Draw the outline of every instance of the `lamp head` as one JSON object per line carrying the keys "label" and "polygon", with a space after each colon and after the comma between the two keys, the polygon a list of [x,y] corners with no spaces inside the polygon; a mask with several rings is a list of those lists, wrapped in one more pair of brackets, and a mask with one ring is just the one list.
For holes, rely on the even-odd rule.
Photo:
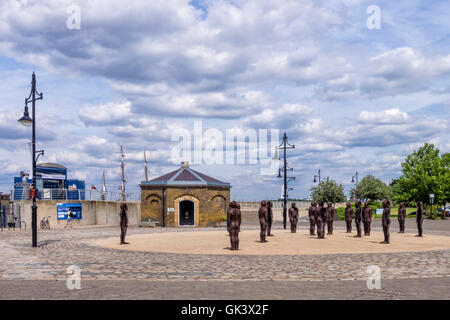
{"label": "lamp head", "polygon": [[28,110],[28,106],[25,106],[24,112],[23,116],[17,121],[19,122],[25,126],[29,127],[32,123],[32,119],[30,118]]}

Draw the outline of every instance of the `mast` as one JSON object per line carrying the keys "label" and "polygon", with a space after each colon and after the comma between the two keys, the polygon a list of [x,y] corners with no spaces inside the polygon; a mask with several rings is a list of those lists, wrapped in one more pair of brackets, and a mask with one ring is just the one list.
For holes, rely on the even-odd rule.
{"label": "mast", "polygon": [[144,148],[144,160],[145,166],[144,164],[145,177],[145,181],[148,181],[148,162],[146,156],[146,152]]}
{"label": "mast", "polygon": [[106,191],[107,193],[106,184],[105,175],[105,171],[103,171],[103,178],[102,191],[101,198],[102,200],[106,200]]}

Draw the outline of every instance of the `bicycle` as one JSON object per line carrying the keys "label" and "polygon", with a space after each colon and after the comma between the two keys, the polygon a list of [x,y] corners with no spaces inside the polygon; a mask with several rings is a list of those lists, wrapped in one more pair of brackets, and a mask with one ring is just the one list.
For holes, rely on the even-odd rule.
{"label": "bicycle", "polygon": [[49,217],[45,217],[41,218],[40,225],[41,229],[48,230],[50,230],[50,225],[49,218],[52,216],[47,216]]}

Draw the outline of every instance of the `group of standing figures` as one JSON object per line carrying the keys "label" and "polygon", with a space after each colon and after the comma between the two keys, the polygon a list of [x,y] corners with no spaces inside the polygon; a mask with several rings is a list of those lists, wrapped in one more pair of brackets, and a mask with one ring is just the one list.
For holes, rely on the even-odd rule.
{"label": "group of standing figures", "polygon": [[[353,213],[355,220],[355,224],[357,231],[357,235],[354,237],[361,237],[361,221],[363,222],[364,230],[364,235],[370,236],[372,215],[372,211],[367,201],[364,203],[364,207],[361,207],[361,201],[357,200],[355,203],[355,213],[349,202],[346,205],[345,214],[345,218],[347,230],[347,233],[351,233],[352,229],[352,225]],[[390,201],[385,199],[382,203],[383,212],[381,221],[385,240],[381,243],[390,243],[390,226],[391,222],[390,217]],[[416,236],[422,237],[423,231],[422,227],[424,216],[423,202],[420,201],[416,203],[417,210],[416,211],[416,222],[418,230],[418,235]],[[405,231],[406,208],[405,204],[401,202],[398,209],[399,233],[404,233]]]}
{"label": "group of standing figures", "polygon": [[[310,236],[316,236],[315,230],[319,239],[325,239],[325,224],[327,227],[327,235],[333,235],[333,225],[335,214],[335,208],[332,202],[328,202],[326,207],[322,200],[317,204],[314,200],[309,208],[308,213],[310,224]],[[352,233],[352,222],[354,218],[357,233],[355,237],[361,237],[362,233],[361,226],[362,221],[365,236],[370,236],[373,211],[368,202],[364,202],[364,207],[359,199],[355,201],[355,210],[351,207],[351,203],[347,202],[345,210],[346,233]],[[229,233],[231,244],[231,250],[238,250],[239,246],[239,240],[238,235],[240,231],[241,221],[241,216],[240,205],[232,200],[227,212],[227,228]],[[266,236],[272,236],[271,230],[273,219],[272,201],[261,201],[261,205],[258,212],[258,216],[260,225],[260,242],[267,242]],[[385,199],[382,203],[383,211],[381,221],[385,240],[380,243],[390,244],[390,201]],[[299,213],[296,203],[292,203],[288,213],[292,233],[296,233]],[[423,202],[417,201],[416,220],[418,231],[418,236],[422,238],[423,230],[422,225],[424,217]],[[400,229],[399,233],[405,233],[405,228],[406,208],[405,204],[401,202],[398,209],[398,218]]]}
{"label": "group of standing figures", "polygon": [[327,225],[327,235],[332,235],[333,231],[333,224],[335,213],[335,209],[332,202],[328,202],[326,208],[323,201],[320,201],[318,207],[316,201],[312,201],[308,211],[308,213],[310,224],[310,236],[315,236],[315,230],[317,226],[317,236],[322,239],[325,238],[325,225]]}

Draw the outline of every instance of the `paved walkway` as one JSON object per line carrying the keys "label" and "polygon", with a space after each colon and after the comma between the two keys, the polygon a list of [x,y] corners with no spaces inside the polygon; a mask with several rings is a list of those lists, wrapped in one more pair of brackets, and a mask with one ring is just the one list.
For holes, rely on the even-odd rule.
{"label": "paved walkway", "polygon": [[[89,227],[69,230],[39,231],[39,248],[30,248],[31,231],[3,231],[0,236],[0,298],[49,298],[68,297],[86,299],[91,297],[110,299],[119,296],[123,298],[187,298],[238,299],[263,298],[272,299],[275,291],[279,298],[367,298],[418,298],[422,295],[431,298],[448,298],[450,294],[449,278],[450,250],[442,250],[418,252],[310,255],[306,256],[285,255],[273,256],[243,255],[236,256],[139,252],[124,251],[97,247],[83,243],[87,240],[108,238],[119,234],[118,228],[106,227]],[[71,291],[66,288],[67,268],[70,264],[80,266],[82,289]],[[368,274],[367,267],[371,265],[378,265],[381,271],[382,290],[368,290],[365,285]],[[425,233],[450,236],[450,221],[425,221]],[[129,228],[129,234],[205,231],[205,229],[155,229]],[[266,282],[266,293],[256,294],[262,280]],[[407,232],[414,232],[414,221],[407,221]],[[256,224],[242,227],[258,232]],[[343,230],[343,224],[337,221],[336,230]],[[306,223],[302,223],[300,229],[307,229]],[[276,224],[274,234],[280,226]],[[394,221],[392,231],[396,231]],[[381,230],[375,225],[374,230]],[[422,288],[419,295],[417,288]]]}

